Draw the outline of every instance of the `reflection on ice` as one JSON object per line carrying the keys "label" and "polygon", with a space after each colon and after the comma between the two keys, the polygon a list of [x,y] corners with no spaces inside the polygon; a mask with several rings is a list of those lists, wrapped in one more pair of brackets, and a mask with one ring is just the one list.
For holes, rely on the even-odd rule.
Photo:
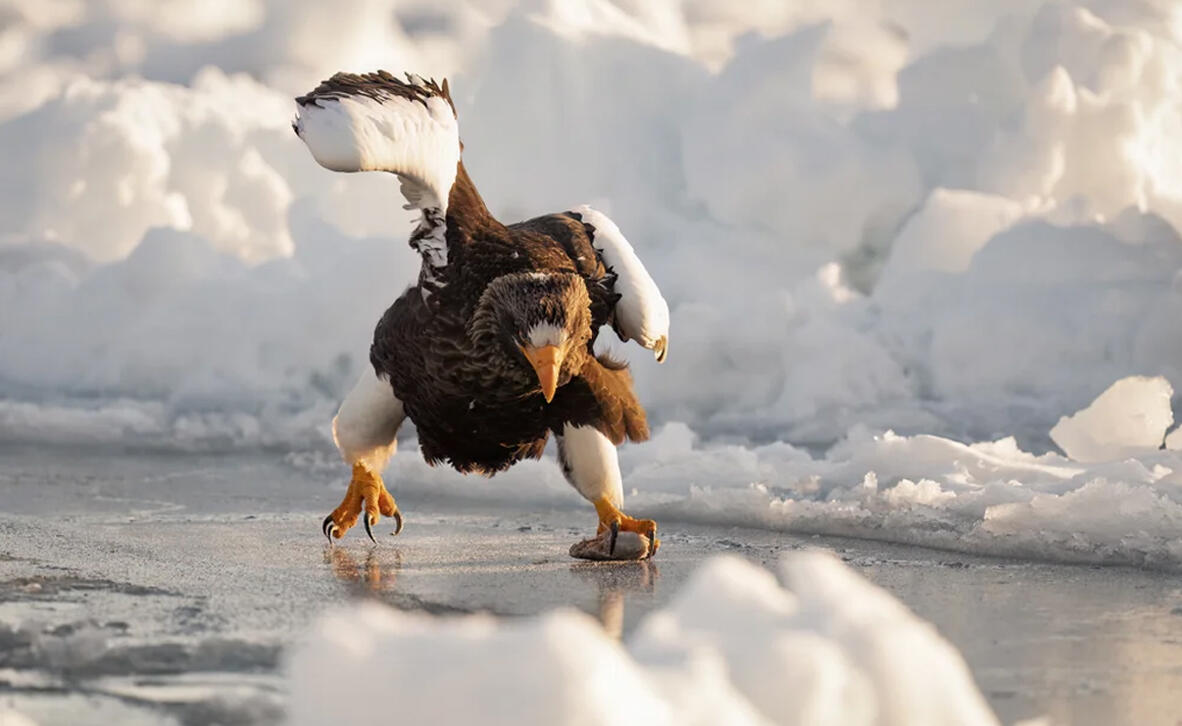
{"label": "reflection on ice", "polygon": [[348,587],[353,596],[372,595],[395,588],[397,574],[402,565],[401,549],[391,547],[371,546],[367,548],[363,559],[359,561],[346,546],[325,545],[324,559],[325,564],[329,565],[334,576]]}

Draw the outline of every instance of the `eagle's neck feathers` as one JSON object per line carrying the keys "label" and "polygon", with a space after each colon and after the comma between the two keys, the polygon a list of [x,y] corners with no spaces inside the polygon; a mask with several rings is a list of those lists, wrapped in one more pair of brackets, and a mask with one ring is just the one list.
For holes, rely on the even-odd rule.
{"label": "eagle's neck feathers", "polygon": [[464,244],[487,228],[502,226],[490,213],[461,161],[457,162],[455,179],[450,188],[446,205],[422,206],[419,224],[412,233],[409,244],[423,257],[419,283],[424,300],[429,302],[432,296],[446,285],[446,269],[449,262],[449,248]]}
{"label": "eagle's neck feathers", "polygon": [[500,225],[492,216],[461,161],[457,165],[456,176],[449,193],[446,211],[446,219],[448,227],[470,234],[483,226]]}

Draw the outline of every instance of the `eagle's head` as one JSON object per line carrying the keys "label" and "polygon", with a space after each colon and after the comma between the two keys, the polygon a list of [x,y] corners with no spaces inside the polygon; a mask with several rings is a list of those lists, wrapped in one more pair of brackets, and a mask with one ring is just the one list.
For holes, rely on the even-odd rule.
{"label": "eagle's head", "polygon": [[488,286],[481,301],[496,327],[496,336],[508,357],[532,368],[547,403],[552,400],[556,390],[580,370],[584,363],[592,333],[591,326],[590,299],[583,279],[576,274],[561,272],[526,272],[506,275],[496,279]]}

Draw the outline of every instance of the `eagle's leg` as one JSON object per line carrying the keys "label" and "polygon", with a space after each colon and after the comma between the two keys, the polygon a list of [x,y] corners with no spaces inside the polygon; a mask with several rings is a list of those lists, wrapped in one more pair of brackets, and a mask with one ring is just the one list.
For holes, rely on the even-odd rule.
{"label": "eagle's leg", "polygon": [[387,381],[367,365],[359,380],[343,402],[333,422],[334,441],[346,462],[352,466],[352,477],[347,491],[340,505],[323,520],[322,529],[328,540],[342,537],[357,521],[364,510],[363,522],[367,533],[373,541],[372,527],[382,515],[395,518],[395,535],[402,531],[403,519],[394,499],[386,489],[380,475],[396,448],[396,434],[405,416],[404,408]]}
{"label": "eagle's leg", "polygon": [[597,534],[612,531],[609,554],[615,554],[615,539],[620,531],[634,532],[646,537],[650,543],[646,557],[653,557],[660,543],[656,536],[657,526],[653,520],[633,518],[621,512],[623,493],[616,448],[606,436],[593,426],[575,426],[567,423],[558,439],[559,460],[565,476],[578,492],[595,506],[599,520]]}

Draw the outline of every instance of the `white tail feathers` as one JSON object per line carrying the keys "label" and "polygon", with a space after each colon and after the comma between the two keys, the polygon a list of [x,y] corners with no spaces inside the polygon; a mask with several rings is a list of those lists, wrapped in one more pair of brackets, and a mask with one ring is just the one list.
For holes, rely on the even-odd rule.
{"label": "white tail feathers", "polygon": [[385,71],[361,75],[338,73],[311,92],[296,99],[298,110],[292,126],[321,166],[336,171],[387,171],[399,175],[408,207],[445,209],[460,157],[460,145],[456,115],[446,80],[440,85],[409,73],[404,83]]}

